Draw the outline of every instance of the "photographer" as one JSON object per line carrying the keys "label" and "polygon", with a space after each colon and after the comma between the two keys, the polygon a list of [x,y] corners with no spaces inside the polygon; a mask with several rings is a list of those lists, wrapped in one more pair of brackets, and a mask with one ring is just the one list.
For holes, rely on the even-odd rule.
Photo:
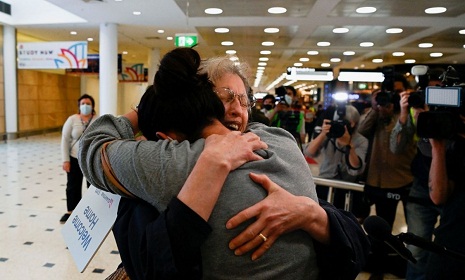
{"label": "photographer", "polygon": [[[363,173],[365,168],[365,161],[368,144],[368,140],[363,136],[355,131],[360,117],[356,108],[350,105],[340,105],[339,108],[333,107],[329,107],[323,114],[323,119],[318,121],[315,131],[314,137],[304,150],[305,154],[311,157],[316,157],[321,153],[323,158],[320,164],[320,171],[319,176],[328,179],[338,179],[350,182],[356,182],[359,175]],[[354,203],[353,212],[357,218],[363,218],[368,214],[364,209],[360,209],[361,204],[361,193],[353,193]],[[336,189],[334,199],[334,205],[339,208],[344,208],[344,203],[345,195],[347,191]],[[317,194],[319,198],[327,200],[328,188],[325,186],[317,186]]]}

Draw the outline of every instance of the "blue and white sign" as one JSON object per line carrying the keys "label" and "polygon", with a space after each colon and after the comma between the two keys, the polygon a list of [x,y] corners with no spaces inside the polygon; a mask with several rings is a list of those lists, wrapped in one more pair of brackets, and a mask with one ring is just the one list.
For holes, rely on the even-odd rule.
{"label": "blue and white sign", "polygon": [[61,42],[44,42],[22,43],[18,43],[17,47],[18,63],[18,69],[87,69],[87,50],[88,48],[87,41],[63,41]]}
{"label": "blue and white sign", "polygon": [[62,229],[62,234],[70,252],[76,264],[79,271],[83,272],[109,233],[116,219],[119,202],[121,197],[98,189],[91,185],[77,206],[74,210]]}

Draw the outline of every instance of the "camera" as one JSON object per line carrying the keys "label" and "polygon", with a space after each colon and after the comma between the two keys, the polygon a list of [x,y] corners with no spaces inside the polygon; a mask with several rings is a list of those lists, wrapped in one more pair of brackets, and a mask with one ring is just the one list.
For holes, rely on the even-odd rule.
{"label": "camera", "polygon": [[343,136],[345,132],[345,128],[348,123],[346,120],[334,120],[330,122],[330,124],[331,126],[328,134],[327,135],[328,138],[339,138]]}
{"label": "camera", "polygon": [[459,116],[461,114],[465,116],[465,107],[463,103],[463,93],[465,93],[465,84],[458,84],[455,82],[459,80],[457,73],[453,67],[449,66],[447,69],[441,76],[443,86],[430,86],[425,88],[423,99],[425,104],[429,105],[429,111],[420,113],[417,122],[417,135],[422,138],[445,139],[450,139],[458,132],[463,131],[463,125]]}

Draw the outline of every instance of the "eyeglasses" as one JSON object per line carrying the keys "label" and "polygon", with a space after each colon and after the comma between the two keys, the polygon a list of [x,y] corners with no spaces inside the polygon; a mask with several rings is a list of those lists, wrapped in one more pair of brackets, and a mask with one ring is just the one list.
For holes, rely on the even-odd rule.
{"label": "eyeglasses", "polygon": [[251,108],[255,106],[256,102],[256,101],[255,97],[251,96],[250,97],[247,93],[239,94],[235,93],[234,91],[228,88],[224,87],[219,87],[221,88],[216,88],[214,91],[219,97],[223,103],[232,103],[236,97],[237,97],[242,107]]}

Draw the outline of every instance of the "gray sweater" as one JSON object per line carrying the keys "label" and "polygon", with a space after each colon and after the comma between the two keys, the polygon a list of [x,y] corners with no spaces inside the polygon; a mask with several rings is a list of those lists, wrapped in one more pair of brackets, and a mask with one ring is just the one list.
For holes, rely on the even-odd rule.
{"label": "gray sweater", "polygon": [[[299,230],[281,236],[265,255],[256,261],[251,261],[251,254],[236,256],[228,247],[229,241],[243,231],[248,224],[244,224],[233,230],[226,230],[225,222],[240,211],[255,204],[266,197],[266,191],[260,186],[254,183],[247,175],[251,172],[268,175],[273,181],[293,194],[307,196],[317,201],[312,175],[306,162],[292,135],[282,129],[269,127],[259,124],[251,124],[248,128],[270,146],[265,152],[265,160],[246,163],[228,175],[216,205],[208,222],[213,229],[212,233],[202,247],[203,274],[205,279],[269,279],[316,279],[318,274],[315,253],[312,240],[307,233]],[[111,164],[118,179],[129,191],[152,204],[160,211],[164,210],[171,198],[177,195],[196,162],[204,146],[204,139],[199,140],[194,143],[170,141],[133,141],[133,134],[128,120],[122,117],[118,118],[109,115],[105,115],[96,120],[87,130],[82,138],[79,160],[84,173],[91,183],[99,188],[118,193],[117,189],[107,181],[102,172],[100,161],[100,148],[103,143],[117,139],[129,139],[111,143],[107,149]]]}

